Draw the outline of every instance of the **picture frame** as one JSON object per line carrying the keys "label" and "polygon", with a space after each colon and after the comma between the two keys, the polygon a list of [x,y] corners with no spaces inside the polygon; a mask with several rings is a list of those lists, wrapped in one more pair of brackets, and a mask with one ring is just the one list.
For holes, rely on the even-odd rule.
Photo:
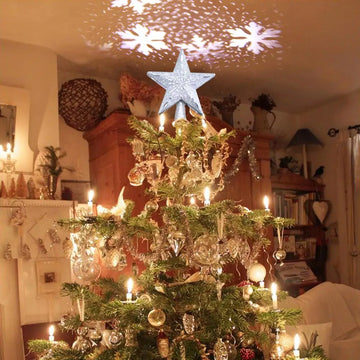
{"label": "picture frame", "polygon": [[64,270],[64,258],[47,258],[49,259],[37,260],[36,263],[36,271],[37,295],[43,295],[59,293],[61,289],[61,285],[64,280],[62,277],[62,273]]}
{"label": "picture frame", "polygon": [[76,180],[70,180],[62,179],[61,182],[61,196],[62,200],[71,200],[76,201],[81,204],[82,203],[87,203],[88,201],[87,196],[88,198],[88,193],[91,187],[90,181]]}

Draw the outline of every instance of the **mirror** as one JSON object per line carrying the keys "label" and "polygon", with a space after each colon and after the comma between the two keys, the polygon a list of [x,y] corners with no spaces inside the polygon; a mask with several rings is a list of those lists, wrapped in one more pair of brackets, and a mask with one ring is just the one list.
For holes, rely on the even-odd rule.
{"label": "mirror", "polygon": [[14,149],[15,141],[15,135],[16,113],[16,106],[3,104],[0,104],[0,145],[5,149],[7,148],[7,144],[10,143],[12,149]]}
{"label": "mirror", "polygon": [[33,153],[29,146],[29,130],[30,108],[30,92],[26,89],[1,85],[0,86],[0,95],[1,113],[4,117],[8,115],[8,110],[10,114],[12,109],[14,109],[14,118],[16,115],[16,120],[11,124],[12,128],[8,128],[6,120],[2,117],[0,118],[0,130],[4,125],[5,133],[9,132],[10,139],[11,141],[3,140],[2,134],[0,137],[0,144],[2,144],[5,150],[7,142],[12,143],[12,149],[16,163],[15,165],[16,171],[20,171],[26,173],[33,173]]}

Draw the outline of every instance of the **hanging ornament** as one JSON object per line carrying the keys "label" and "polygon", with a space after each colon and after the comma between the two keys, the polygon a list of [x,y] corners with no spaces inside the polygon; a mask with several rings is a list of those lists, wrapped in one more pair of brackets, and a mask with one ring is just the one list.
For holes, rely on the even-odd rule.
{"label": "hanging ornament", "polygon": [[61,242],[61,240],[56,230],[54,229],[50,229],[48,230],[48,234],[50,238],[50,240],[52,245],[55,244],[60,244]]}
{"label": "hanging ornament", "polygon": [[244,265],[246,264],[249,259],[250,253],[251,253],[251,249],[247,241],[248,240],[242,239],[239,243],[238,255],[240,259],[241,264]]}
{"label": "hanging ornament", "polygon": [[135,330],[129,327],[125,329],[125,346],[128,347],[137,347],[138,345],[137,339],[137,335]]}
{"label": "hanging ornament", "polygon": [[116,329],[112,331],[108,339],[109,343],[111,347],[115,347],[119,346],[120,343],[123,342],[124,338],[123,334],[118,330]]}
{"label": "hanging ornament", "polygon": [[218,338],[216,343],[215,343],[213,351],[214,351],[214,360],[228,360],[228,353],[227,348],[225,344],[221,338]]}
{"label": "hanging ornament", "polygon": [[178,161],[177,157],[173,155],[168,155],[165,160],[165,165],[169,168],[171,168],[177,165]]}
{"label": "hanging ornament", "polygon": [[185,243],[186,239],[185,235],[180,231],[177,231],[169,233],[168,238],[167,238],[170,245],[176,256],[178,256],[183,247]]}
{"label": "hanging ornament", "polygon": [[102,332],[98,329],[90,329],[88,335],[89,340],[96,346],[102,341]]}
{"label": "hanging ornament", "polygon": [[158,327],[163,326],[166,320],[166,316],[164,312],[160,309],[154,309],[149,312],[148,317],[147,317],[150,324],[155,327]]}
{"label": "hanging ornament", "polygon": [[276,261],[282,262],[286,257],[286,255],[287,255],[285,250],[283,249],[276,249],[278,250],[274,251],[273,256]]}
{"label": "hanging ornament", "polygon": [[238,256],[239,248],[239,240],[235,239],[236,238],[232,238],[226,241],[226,248],[229,254],[232,258],[236,258],[237,254]]}
{"label": "hanging ornament", "polygon": [[195,329],[195,316],[189,313],[184,313],[183,317],[182,319],[185,332],[189,335],[191,335],[194,333]]}
{"label": "hanging ornament", "polygon": [[91,281],[95,280],[99,277],[101,272],[101,268],[97,261],[95,260],[93,256],[84,254],[78,258],[73,264],[73,272],[76,277],[81,280],[87,281]]}
{"label": "hanging ornament", "polygon": [[202,235],[194,242],[193,249],[194,253],[193,254],[193,258],[196,263],[203,266],[212,265],[218,262],[220,257],[219,250],[218,240],[217,236],[213,235]]}
{"label": "hanging ornament", "polygon": [[266,275],[266,269],[262,264],[255,262],[248,268],[247,273],[249,279],[254,282],[259,282],[264,280]]}
{"label": "hanging ornament", "polygon": [[142,185],[145,178],[145,174],[144,173],[138,164],[136,164],[134,168],[133,168],[129,171],[128,176],[129,181],[132,186],[140,186]]}
{"label": "hanging ornament", "polygon": [[117,268],[117,266],[119,262],[121,254],[120,255],[120,250],[116,248],[114,248],[107,252],[105,263],[106,261],[106,266],[112,268]]}
{"label": "hanging ornament", "polygon": [[214,178],[218,178],[220,176],[223,164],[223,157],[220,151],[218,149],[213,156],[212,160],[211,161],[211,171]]}
{"label": "hanging ornament", "polygon": [[86,327],[81,327],[77,329],[77,335],[78,335],[72,346],[72,349],[79,351],[80,351],[83,353],[87,352],[88,351],[92,348],[92,345],[89,339],[85,338],[88,333],[88,328]]}
{"label": "hanging ornament", "polygon": [[31,258],[31,251],[29,245],[25,243],[25,244],[22,245],[21,250],[21,257],[25,260],[30,260]]}
{"label": "hanging ornament", "polygon": [[166,335],[161,329],[157,337],[157,348],[161,358],[167,358],[169,355],[169,339]]}
{"label": "hanging ornament", "polygon": [[253,350],[249,348],[241,348],[240,351],[241,359],[244,360],[251,360],[255,358],[255,354],[254,350]]}
{"label": "hanging ornament", "polygon": [[145,208],[144,206],[145,210],[149,213],[152,213],[157,211],[159,206],[158,205],[157,201],[153,200],[150,200],[145,203]]}
{"label": "hanging ornament", "polygon": [[136,138],[131,141],[132,149],[133,154],[135,157],[144,155],[144,143],[139,139]]}

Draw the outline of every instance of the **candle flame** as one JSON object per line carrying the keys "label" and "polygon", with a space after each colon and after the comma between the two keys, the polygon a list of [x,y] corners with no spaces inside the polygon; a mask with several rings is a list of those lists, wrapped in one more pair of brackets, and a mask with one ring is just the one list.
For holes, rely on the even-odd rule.
{"label": "candle flame", "polygon": [[268,196],[265,195],[263,199],[263,203],[266,210],[270,209],[269,208],[269,200]]}
{"label": "candle flame", "polygon": [[90,189],[92,190],[89,190],[88,195],[88,202],[92,202],[94,198],[94,190]]}
{"label": "candle flame", "polygon": [[54,325],[51,325],[49,328],[49,336],[53,336],[55,331],[55,329]]}
{"label": "candle flame", "polygon": [[195,203],[195,198],[193,197],[190,198],[190,203],[191,205],[195,205],[196,201]]}
{"label": "candle flame", "polygon": [[207,185],[207,187],[205,187],[204,192],[204,204],[206,205],[210,205],[210,189]]}

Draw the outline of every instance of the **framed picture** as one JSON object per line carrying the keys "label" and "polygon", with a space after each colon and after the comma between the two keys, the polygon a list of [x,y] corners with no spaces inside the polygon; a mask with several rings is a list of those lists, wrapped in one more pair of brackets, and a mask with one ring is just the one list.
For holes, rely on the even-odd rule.
{"label": "framed picture", "polygon": [[48,258],[50,259],[38,260],[36,262],[36,273],[37,291],[38,295],[42,295],[46,294],[57,293],[60,291],[62,282],[65,280],[62,277],[62,273],[64,270],[64,258]]}
{"label": "framed picture", "polygon": [[62,200],[71,200],[78,201],[78,203],[87,203],[88,199],[88,192],[90,189],[90,181],[74,180],[61,180],[61,191],[62,197],[61,195]]}

